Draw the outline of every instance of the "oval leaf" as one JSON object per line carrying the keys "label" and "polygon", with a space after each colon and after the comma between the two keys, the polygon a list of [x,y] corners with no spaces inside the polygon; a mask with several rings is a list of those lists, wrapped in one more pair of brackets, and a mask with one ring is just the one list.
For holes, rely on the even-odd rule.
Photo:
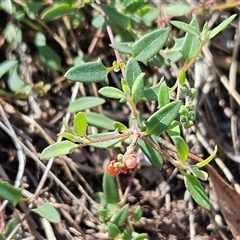
{"label": "oval leaf", "polygon": [[[155,168],[160,169],[162,168],[163,163],[163,159],[161,155],[154,149],[142,140],[140,139],[138,139],[138,145],[144,154],[147,158],[152,164]],[[147,138],[151,141],[158,145],[158,141],[157,143],[155,136],[148,136]]]}
{"label": "oval leaf", "polygon": [[55,223],[59,223],[61,219],[60,218],[58,211],[51,205],[47,202],[44,203],[44,204],[34,209],[31,209],[31,211],[36,213],[42,217],[46,219],[50,222]]}
{"label": "oval leaf", "polygon": [[61,132],[63,133],[59,133],[58,135],[63,137],[64,138],[65,138],[73,142],[77,142],[78,141],[78,137],[74,134],[72,134],[68,132]]}
{"label": "oval leaf", "polygon": [[177,16],[181,16],[185,15],[191,11],[191,7],[188,3],[184,2],[180,3],[174,2],[176,3],[171,3],[167,5],[166,10],[166,11],[168,15]]}
{"label": "oval leaf", "polygon": [[[189,33],[187,33],[184,38],[184,41],[181,47],[180,51],[182,54],[186,62],[188,62],[194,57],[198,50],[200,46],[200,39],[196,37]],[[196,31],[200,31],[198,22],[196,18],[193,18],[189,25],[196,29]]]}
{"label": "oval leaf", "polygon": [[128,215],[129,208],[129,204],[127,204],[124,206],[115,213],[113,215],[110,220],[111,222],[115,224],[119,227],[120,227],[126,222]]}
{"label": "oval leaf", "polygon": [[146,65],[148,60],[149,60],[161,50],[168,38],[169,34],[169,29],[165,28],[163,28],[154,31],[146,35],[139,40],[134,44],[132,48],[133,58],[134,58],[138,61],[142,62]]}
{"label": "oval leaf", "polygon": [[14,66],[19,62],[15,60],[6,60],[0,64],[0,78]]}
{"label": "oval leaf", "polygon": [[141,206],[138,206],[135,210],[133,216],[133,218],[134,222],[138,222],[142,217],[143,213]]}
{"label": "oval leaf", "polygon": [[107,228],[108,236],[112,239],[116,239],[116,237],[120,234],[120,230],[114,223],[108,222],[107,224]]}
{"label": "oval leaf", "polygon": [[186,23],[179,21],[170,21],[170,23],[179,29],[192,35],[196,37],[199,37],[200,33],[199,30],[198,30],[194,27]]}
{"label": "oval leaf", "polygon": [[132,89],[132,94],[134,103],[136,104],[138,101],[143,100],[144,96],[144,82],[143,78],[145,74],[146,73],[140,73],[140,74],[136,79],[133,84]]}
{"label": "oval leaf", "polygon": [[111,47],[121,52],[128,54],[132,54],[132,47],[133,43],[131,42],[127,43],[122,43],[110,44]]}
{"label": "oval leaf", "polygon": [[81,112],[80,112],[75,116],[74,121],[74,128],[78,136],[84,137],[88,134],[86,134],[87,126],[88,125],[87,122],[87,118],[85,114]]}
{"label": "oval leaf", "polygon": [[184,177],[184,179],[185,185],[190,194],[197,204],[204,208],[208,210],[210,210],[210,204],[209,199],[205,191],[197,178],[189,174],[186,174]]}
{"label": "oval leaf", "polygon": [[72,152],[74,150],[78,148],[78,144],[76,144],[67,140],[64,141],[55,143],[51,145],[44,149],[42,153],[41,154],[41,159],[48,159],[50,158],[59,156],[68,154]]}
{"label": "oval leaf", "polygon": [[141,73],[141,69],[138,63],[134,58],[130,58],[127,63],[126,68],[126,73],[125,78],[128,85],[131,90],[133,85],[133,84],[136,79]]}
{"label": "oval leaf", "polygon": [[163,81],[160,86],[159,88],[158,95],[158,107],[160,108],[170,103],[169,90],[167,85],[165,81]]}
{"label": "oval leaf", "polygon": [[120,99],[126,97],[126,95],[120,90],[114,87],[102,87],[99,91],[100,94],[104,96],[109,98]]}
{"label": "oval leaf", "polygon": [[105,171],[103,178],[103,192],[104,192],[107,203],[110,203],[115,204],[119,201],[119,197],[117,185],[115,180],[114,177],[113,177],[106,172]]}
{"label": "oval leaf", "polygon": [[86,113],[87,119],[87,121],[89,125],[104,129],[110,130],[114,130],[114,121],[111,119],[103,115],[97,114],[99,113],[90,112],[88,113]]}
{"label": "oval leaf", "polygon": [[15,188],[15,187],[11,185],[6,182],[2,181],[0,181],[0,197],[4,199],[9,201],[14,207],[21,201],[23,200],[22,194],[21,193],[21,189],[19,188]]}
{"label": "oval leaf", "polygon": [[66,4],[68,3],[64,3],[56,6],[53,6],[45,12],[42,14],[41,19],[47,22],[47,21],[51,21],[59,18],[66,15],[73,14],[77,8],[76,5],[70,4],[72,5]]}
{"label": "oval leaf", "polygon": [[85,63],[79,66],[74,67],[68,70],[65,75],[66,78],[71,80],[74,81],[86,83],[91,83],[104,81],[107,83],[108,83],[108,79],[107,78],[108,72],[107,68],[103,65],[100,59],[99,60],[95,62],[91,62]]}
{"label": "oval leaf", "polygon": [[38,46],[39,54],[39,56],[42,62],[48,67],[53,70],[60,70],[61,68],[61,60],[57,53],[51,48],[47,45],[43,46]]}
{"label": "oval leaf", "polygon": [[145,134],[145,135],[156,134],[154,135],[159,135],[164,131],[165,131],[172,121],[174,120],[178,113],[180,109],[181,105],[181,101],[175,101],[166,105],[153,114],[146,122],[147,130]]}
{"label": "oval leaf", "polygon": [[101,7],[106,14],[108,18],[110,18],[114,23],[120,27],[125,30],[128,28],[130,20],[130,18],[116,10],[116,9],[109,6],[105,4],[101,4]]}
{"label": "oval leaf", "polygon": [[95,107],[103,104],[106,101],[102,98],[96,97],[83,97],[79,98],[70,103],[67,110],[69,113],[73,113],[81,111]]}

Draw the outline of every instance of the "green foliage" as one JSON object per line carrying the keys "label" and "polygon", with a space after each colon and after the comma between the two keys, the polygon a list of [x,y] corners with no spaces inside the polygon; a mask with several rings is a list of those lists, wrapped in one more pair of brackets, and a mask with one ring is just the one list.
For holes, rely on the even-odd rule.
{"label": "green foliage", "polygon": [[[65,131],[59,134],[65,140],[53,144],[44,149],[41,155],[41,159],[46,159],[71,153],[75,149],[87,146],[95,148],[119,148],[127,145],[125,155],[118,154],[108,165],[109,174],[105,172],[103,178],[103,193],[98,194],[99,200],[104,208],[98,211],[109,237],[118,239],[137,240],[146,238],[146,234],[137,234],[129,223],[139,221],[142,216],[142,210],[138,207],[130,217],[129,205],[125,203],[125,199],[120,199],[119,187],[114,176],[133,171],[126,165],[126,156],[136,161],[134,153],[138,147],[149,160],[153,166],[160,170],[163,164],[163,159],[162,155],[176,167],[184,177],[186,187],[195,201],[205,209],[209,209],[209,200],[198,179],[207,180],[207,173],[200,169],[210,162],[214,157],[217,150],[208,158],[195,165],[188,165],[186,162],[189,156],[188,146],[181,134],[181,127],[188,128],[193,125],[195,116],[193,102],[195,90],[189,86],[186,73],[200,55],[203,47],[207,42],[231,23],[235,17],[235,14],[224,21],[211,31],[206,23],[201,31],[197,18],[193,18],[189,24],[179,21],[171,21],[171,24],[186,34],[181,39],[176,39],[173,47],[166,47],[170,32],[170,28],[148,29],[159,15],[159,11],[151,2],[141,1],[122,1],[109,4],[96,4],[90,1],[83,4],[89,4],[96,9],[100,9],[101,14],[96,12],[92,20],[92,27],[104,30],[114,28],[115,40],[110,36],[111,42],[110,46],[119,53],[111,66],[106,68],[101,59],[89,61],[85,56],[76,57],[64,77],[72,81],[87,84],[97,83],[98,91],[103,97],[89,96],[81,97],[68,104],[67,112],[74,115],[73,120],[70,126],[64,120]],[[50,21],[58,21],[67,17],[71,23],[75,19],[77,24],[72,24],[72,29],[81,24],[81,2],[76,5],[74,1],[70,1],[55,4],[47,8],[40,4],[32,3],[21,12],[14,11],[14,18],[26,22],[26,15],[30,19],[35,19],[34,10],[39,11],[43,8],[41,15],[42,23]],[[34,43],[38,51],[38,57],[47,68],[56,71],[63,71],[62,60],[59,54],[47,44],[45,32],[34,25],[34,22],[27,21],[35,30],[35,36]],[[33,86],[21,78],[19,63],[13,60],[0,63],[1,77],[8,72],[8,84],[11,91],[27,94],[32,93]],[[157,68],[173,66],[173,62],[178,61],[182,56],[184,60],[183,66],[176,70],[176,80],[174,85],[170,88],[165,80],[155,81],[143,71],[148,64]],[[104,108],[105,98],[115,99],[121,104],[126,104],[131,112],[126,120],[129,124],[118,122],[102,114],[102,109],[99,113],[95,110]],[[22,41],[22,34],[20,29],[13,24],[8,24],[4,31],[11,48],[16,50]],[[192,11],[188,3],[170,3],[165,5],[167,13],[172,16],[182,16]],[[178,159],[173,159],[169,153],[160,148],[157,139],[166,132],[169,136],[178,154]],[[55,209],[50,209],[50,204],[41,206],[33,211],[53,222],[57,222],[59,219]],[[139,109],[139,105],[151,102],[156,102],[157,109],[145,121]],[[119,79],[118,87],[105,85],[113,82],[107,78],[110,72],[114,72]],[[89,133],[92,126],[96,128],[94,134]],[[47,211],[52,213],[53,217],[47,214]],[[183,99],[179,100],[179,92]],[[103,22],[106,16],[107,21]]]}
{"label": "green foliage", "polygon": [[145,133],[145,135],[147,135],[154,134],[158,136],[165,131],[177,115],[180,109],[181,105],[181,101],[175,101],[166,105],[154,113],[146,122],[147,130]]}
{"label": "green foliage", "polygon": [[77,7],[76,5],[63,3],[64,4],[54,5],[52,6],[46,11],[42,14],[41,19],[47,22],[47,21],[51,21],[57,19],[58,19],[66,15],[73,14]]}
{"label": "green foliage", "polygon": [[202,207],[208,210],[210,210],[210,204],[209,199],[204,189],[197,178],[194,176],[189,174],[185,174],[187,175],[184,175],[184,179],[185,185],[187,189],[193,198],[196,202],[198,204]]}
{"label": "green foliage", "polygon": [[19,202],[24,200],[23,196],[22,198],[21,190],[20,188],[16,188],[9,184],[3,181],[0,181],[0,197],[1,197],[6,200],[7,200],[14,206],[16,206]]}
{"label": "green foliage", "polygon": [[103,190],[107,203],[110,203],[115,204],[120,200],[118,190],[115,179],[110,175],[106,172],[105,171],[103,178]]}
{"label": "green foliage", "polygon": [[59,223],[61,219],[60,220],[60,216],[56,209],[51,205],[47,202],[44,203],[44,204],[36,208],[31,210],[33,212],[39,215],[44,218],[53,223]]}
{"label": "green foliage", "polygon": [[19,62],[15,60],[5,60],[4,62],[0,63],[0,78],[6,73]]}
{"label": "green foliage", "polygon": [[146,65],[148,60],[149,60],[160,51],[163,47],[168,38],[170,30],[166,28],[162,28],[164,29],[159,29],[152,32],[146,35],[133,44],[132,49],[132,54],[134,59],[138,61],[142,62]]}
{"label": "green foliage", "polygon": [[51,145],[44,149],[42,153],[41,154],[41,159],[47,159],[58,156],[65,155],[70,153],[77,148],[78,148],[78,145],[74,143],[67,140],[63,140],[65,141],[55,143]]}
{"label": "green foliage", "polygon": [[102,63],[100,59],[98,61],[94,62],[85,63],[79,66],[74,67],[67,71],[65,75],[66,78],[70,80],[75,81],[86,83],[91,83],[105,81],[107,84],[108,82],[107,76],[109,71],[108,70]]}
{"label": "green foliage", "polygon": [[95,107],[103,104],[106,101],[102,98],[96,97],[83,97],[79,98],[70,103],[67,109],[69,113],[73,113],[81,111]]}

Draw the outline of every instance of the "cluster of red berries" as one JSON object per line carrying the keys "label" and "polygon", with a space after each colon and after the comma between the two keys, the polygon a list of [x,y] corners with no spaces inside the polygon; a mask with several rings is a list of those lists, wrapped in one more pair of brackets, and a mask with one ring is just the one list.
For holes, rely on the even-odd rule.
{"label": "cluster of red berries", "polygon": [[114,176],[119,174],[121,173],[126,174],[128,169],[133,169],[136,165],[137,162],[136,157],[134,154],[132,154],[124,156],[122,154],[118,154],[118,156],[109,163],[107,167],[107,171],[110,175]]}

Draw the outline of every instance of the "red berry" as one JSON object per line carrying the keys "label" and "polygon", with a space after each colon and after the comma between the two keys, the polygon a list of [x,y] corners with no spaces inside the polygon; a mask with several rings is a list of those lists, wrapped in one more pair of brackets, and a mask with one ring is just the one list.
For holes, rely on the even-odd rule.
{"label": "red berry", "polygon": [[128,169],[132,169],[136,166],[137,162],[136,157],[134,154],[130,154],[132,155],[125,156],[123,160],[123,166]]}
{"label": "red berry", "polygon": [[112,162],[110,162],[107,167],[107,171],[110,175],[114,176],[119,174],[121,172],[119,170],[115,169],[115,168]]}

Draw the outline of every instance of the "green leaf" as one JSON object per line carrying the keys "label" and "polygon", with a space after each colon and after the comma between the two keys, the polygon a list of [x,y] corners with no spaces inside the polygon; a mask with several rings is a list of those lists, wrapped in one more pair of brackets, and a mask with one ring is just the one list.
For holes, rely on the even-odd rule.
{"label": "green leaf", "polygon": [[11,185],[6,182],[0,180],[0,197],[6,200],[7,200],[15,207],[19,202],[24,200],[21,193],[21,189],[19,188],[15,188],[15,187]]}
{"label": "green leaf", "polygon": [[20,75],[19,70],[19,65],[15,65],[10,69],[8,77],[8,86],[11,91],[17,93],[22,93],[29,94],[31,91],[31,86],[18,76]]}
{"label": "green leaf", "polygon": [[166,10],[166,11],[168,15],[177,16],[181,16],[185,15],[191,11],[191,7],[188,3],[184,2],[179,2],[181,3],[174,2],[176,3],[171,3],[167,5]]}
{"label": "green leaf", "polygon": [[116,238],[120,233],[120,229],[114,224],[110,222],[107,223],[107,228],[108,236],[113,239],[117,239]]}
{"label": "green leaf", "polygon": [[[4,231],[4,236],[8,237],[12,232],[16,226],[20,223],[20,219],[16,217],[13,217],[8,223],[5,230]],[[16,238],[12,238],[10,239],[14,239]]]}
{"label": "green leaf", "polygon": [[61,69],[61,59],[58,55],[52,48],[47,45],[43,46],[36,46],[38,47],[39,55],[40,58],[43,63],[44,64],[49,68],[52,70],[56,70],[56,71]]}
{"label": "green leaf", "polygon": [[147,238],[147,234],[145,233],[140,233],[142,234],[136,234],[138,235],[134,237],[130,240],[145,240]]}
{"label": "green leaf", "polygon": [[103,192],[104,192],[107,203],[117,204],[116,203],[120,201],[117,185],[115,179],[115,178],[110,175],[106,172],[105,172],[103,176]]}
{"label": "green leaf", "polygon": [[[89,144],[92,146],[98,148],[104,148],[102,149],[111,148],[119,148],[121,147],[121,143],[123,140],[122,138],[118,138],[118,139],[109,140],[107,141],[103,141],[95,143]],[[102,139],[102,138],[111,137],[119,135],[118,132],[115,131],[113,132],[102,133],[89,135],[88,137],[93,140]]]}
{"label": "green leaf", "polygon": [[170,136],[173,141],[173,142],[177,149],[179,157],[182,163],[185,163],[188,157],[189,151],[189,149],[186,143],[180,135],[180,133],[179,122],[175,121],[174,120],[167,130],[168,135]]}
{"label": "green leaf", "polygon": [[185,185],[190,194],[197,204],[198,204],[202,207],[208,210],[210,210],[210,204],[209,199],[205,191],[197,178],[189,174],[185,174],[187,175],[184,175],[184,179]]}
{"label": "green leaf", "polygon": [[143,213],[141,206],[138,206],[135,210],[133,216],[133,218],[134,222],[138,222],[142,217]]}
{"label": "green leaf", "polygon": [[[160,169],[162,168],[163,163],[163,159],[159,152],[158,152],[142,140],[140,139],[138,139],[138,145],[144,154],[147,158],[152,164],[155,168]],[[158,143],[155,136],[153,135],[149,136],[147,138],[158,146]]]}
{"label": "green leaf", "polygon": [[105,209],[101,209],[96,212],[101,216],[105,218],[109,216],[110,212],[109,210]]}
{"label": "green leaf", "polygon": [[206,159],[203,161],[196,164],[197,167],[200,168],[204,167],[206,165],[216,156],[217,150],[218,150],[217,145],[216,145],[214,150],[212,154]]}
{"label": "green leaf", "polygon": [[45,22],[54,20],[66,15],[73,14],[77,8],[77,6],[72,4],[63,3],[63,4],[58,5],[54,5],[50,7],[47,11],[42,14],[41,19],[45,21]]}
{"label": "green leaf", "polygon": [[132,94],[134,103],[136,104],[138,101],[143,100],[144,96],[144,83],[143,78],[145,75],[145,73],[140,73],[139,75],[134,82],[132,88]]}
{"label": "green leaf", "polygon": [[186,80],[186,72],[182,70],[180,73],[178,80],[180,84],[180,85],[184,85]]}
{"label": "green leaf", "polygon": [[67,140],[61,142],[57,142],[51,145],[44,149],[42,153],[41,154],[41,159],[48,159],[54,157],[65,155],[71,153],[71,152],[79,147],[79,145],[74,143]]}
{"label": "green leaf", "polygon": [[161,28],[161,29],[156,30],[146,35],[139,40],[135,43],[134,44],[132,48],[133,58],[138,61],[142,62],[146,65],[148,60],[149,60],[161,50],[168,38],[169,34],[169,29],[165,28]]}
{"label": "green leaf", "polygon": [[126,205],[122,207],[123,208],[117,210],[116,213],[114,213],[110,220],[110,222],[114,223],[115,224],[119,227],[121,227],[126,221],[128,216],[129,210],[129,204],[126,204]]}
{"label": "green leaf", "polygon": [[132,54],[132,48],[133,42],[128,42],[130,43],[123,42],[125,43],[120,43],[110,44],[111,47],[123,53],[130,54]]}
{"label": "green leaf", "polygon": [[31,211],[35,213],[48,220],[49,222],[54,223],[60,223],[61,219],[60,220],[60,216],[57,210],[51,205],[47,202],[44,203],[44,204],[34,209],[31,209]]}
{"label": "green leaf", "polygon": [[103,192],[97,192],[96,195],[98,201],[105,207],[107,203],[105,195]]}
{"label": "green leaf", "polygon": [[70,128],[65,118],[63,120],[63,124],[65,128],[65,131],[71,134],[76,136],[76,135],[75,131]]}
{"label": "green leaf", "polygon": [[208,177],[208,176],[207,172],[203,171],[204,170],[199,170],[199,168],[195,165],[191,166],[188,166],[188,168],[192,173],[194,176],[203,181],[206,181]]}
{"label": "green leaf", "polygon": [[136,79],[141,73],[142,72],[140,67],[138,63],[134,58],[130,58],[127,63],[126,67],[126,71],[125,78],[128,85],[131,91],[134,82]]}
{"label": "green leaf", "polygon": [[158,95],[158,108],[160,108],[170,103],[169,91],[170,91],[165,81],[164,81],[162,82],[161,83],[161,84],[159,88]]}
{"label": "green leaf", "polygon": [[22,42],[22,33],[20,28],[19,28],[15,25],[11,23],[8,23],[6,29],[5,27],[4,32],[7,42],[11,45],[9,46],[13,47],[11,48],[16,50],[21,42]]}
{"label": "green leaf", "polygon": [[110,130],[114,130],[113,120],[103,115],[101,115],[97,113],[93,112],[88,112],[90,113],[86,113],[87,119],[87,121],[89,125],[104,129]]}
{"label": "green leaf", "polygon": [[103,104],[106,101],[102,98],[96,97],[92,97],[86,96],[88,97],[82,97],[75,100],[71,102],[70,103],[67,109],[67,110],[69,113],[73,113],[81,111],[95,107]]}
{"label": "green leaf", "polygon": [[192,26],[189,24],[179,21],[170,21],[170,23],[179,29],[192,35],[196,37],[200,37],[199,34],[200,36],[200,32],[193,26]]}
{"label": "green leaf", "polygon": [[88,124],[87,123],[87,118],[85,114],[81,112],[80,112],[75,116],[74,121],[74,128],[78,136],[83,137],[84,137],[88,134],[86,132]]}
{"label": "green leaf", "polygon": [[79,66],[74,67],[68,70],[65,75],[66,78],[71,80],[74,81],[86,83],[90,83],[106,81],[104,82],[108,83],[107,74],[108,76],[108,70],[102,63],[100,59],[99,60],[95,62],[91,62],[85,63]]}
{"label": "green leaf", "polygon": [[130,21],[130,18],[125,15],[121,13],[115,9],[107,5],[103,4],[100,5],[103,10],[106,14],[108,18],[112,20],[114,23],[120,27],[125,30],[128,29]]}
{"label": "green leaf", "polygon": [[[193,34],[186,33],[184,40],[184,41],[180,50],[184,58],[187,63],[195,56],[200,46],[200,39],[192,35]],[[197,18],[193,18],[191,22],[190,21],[190,26],[194,27],[199,33],[200,34],[199,24],[198,23],[196,19]]]}
{"label": "green leaf", "polygon": [[15,60],[6,60],[0,64],[0,78],[13,67],[19,62]]}
{"label": "green leaf", "polygon": [[77,142],[78,141],[78,137],[74,134],[72,134],[68,132],[61,132],[63,133],[59,133],[58,135],[63,137],[64,138],[65,138],[73,142]]}
{"label": "green leaf", "polygon": [[159,10],[156,7],[149,4],[147,4],[143,2],[143,6],[137,12],[141,20],[141,23],[145,24],[147,27],[151,28],[152,26],[152,22],[157,19],[157,17],[161,14]]}
{"label": "green leaf", "polygon": [[156,134],[154,135],[159,135],[164,132],[167,128],[175,118],[177,115],[180,109],[181,105],[181,101],[175,101],[166,105],[153,114],[146,122],[147,130],[145,134],[145,135]]}
{"label": "green leaf", "polygon": [[237,15],[238,14],[235,14],[231,16],[225,20],[212,30],[209,37],[209,40],[216,36],[216,35],[229,25],[234,19]]}
{"label": "green leaf", "polygon": [[158,95],[159,89],[161,85],[161,80],[159,83],[149,88],[145,89],[144,90],[144,97],[149,101],[157,101],[158,99]]}
{"label": "green leaf", "polygon": [[128,129],[125,125],[120,122],[115,122],[114,120],[114,128],[117,129],[118,132],[123,132],[128,130]]}
{"label": "green leaf", "polygon": [[102,87],[98,92],[102,95],[106,97],[111,98],[118,99],[125,98],[126,96],[124,92],[114,87]]}
{"label": "green leaf", "polygon": [[40,32],[38,32],[35,34],[34,43],[37,47],[45,46],[46,44],[46,38],[44,34]]}

